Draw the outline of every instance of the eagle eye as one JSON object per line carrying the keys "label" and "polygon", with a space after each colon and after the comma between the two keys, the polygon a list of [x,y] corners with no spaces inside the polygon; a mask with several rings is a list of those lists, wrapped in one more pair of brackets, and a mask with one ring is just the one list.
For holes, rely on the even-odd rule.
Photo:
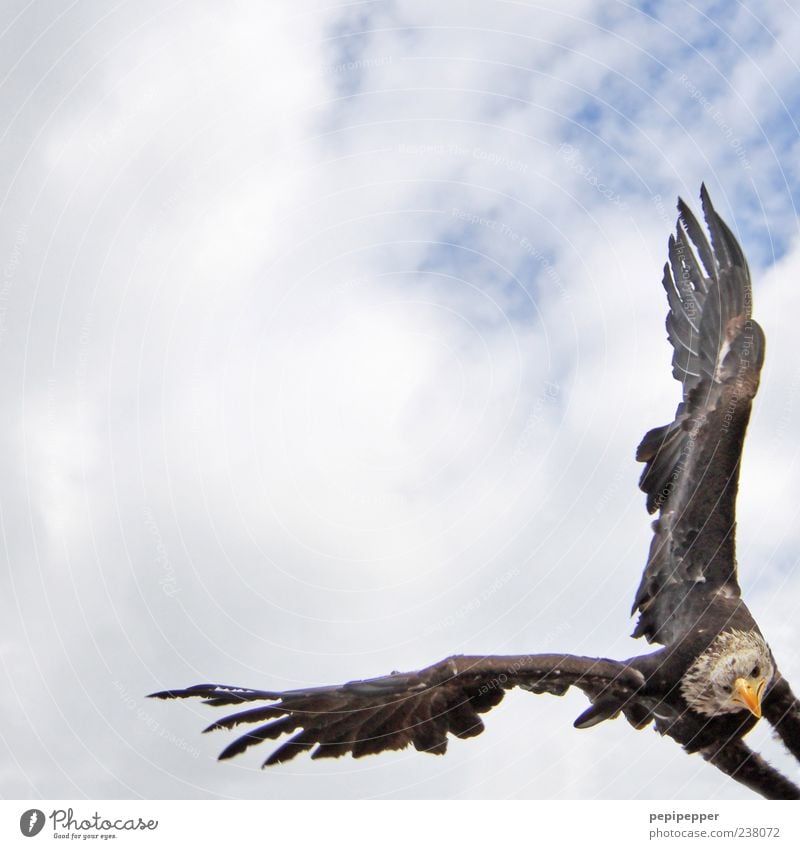
{"label": "eagle eye", "polygon": [[758,677],[760,674],[760,666],[756,665],[753,669],[751,673],[751,677]]}

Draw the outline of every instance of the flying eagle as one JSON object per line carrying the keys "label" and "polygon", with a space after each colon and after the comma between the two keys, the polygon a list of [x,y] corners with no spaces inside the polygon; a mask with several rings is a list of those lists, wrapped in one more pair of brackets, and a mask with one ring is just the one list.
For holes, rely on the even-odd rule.
{"label": "flying eagle", "polygon": [[280,692],[207,684],[152,694],[161,699],[199,697],[212,707],[262,703],[215,721],[207,730],[250,727],[222,751],[220,759],[231,758],[266,740],[293,735],[269,755],[264,766],[285,762],[306,751],[315,759],[351,754],[355,757],[413,746],[420,751],[444,754],[449,733],[463,739],[483,731],[481,715],[500,703],[506,690],[517,687],[539,694],[563,695],[570,686],[583,690],[592,705],[573,722],[580,729],[622,715],[638,730],[650,724],[742,784],[770,799],[800,799],[800,789],[747,746],[743,739],[762,716],[769,721],[794,757],[800,760],[800,705],[783,676],[761,631],[741,597],[735,553],[735,507],[742,447],[764,357],[765,334],[751,316],[751,282],[747,264],[739,243],[714,209],[704,185],[700,195],[710,240],[687,205],[679,198],[676,234],[670,237],[663,279],[669,305],[666,327],[673,350],[673,375],[682,385],[682,397],[673,422],[647,432],[637,450],[636,459],[646,464],[638,486],[645,492],[648,513],[658,512],[648,559],[631,611],[640,613],[633,636],[664,646],[657,651],[620,661],[561,654],[506,656],[452,656],[421,670],[336,685]]}

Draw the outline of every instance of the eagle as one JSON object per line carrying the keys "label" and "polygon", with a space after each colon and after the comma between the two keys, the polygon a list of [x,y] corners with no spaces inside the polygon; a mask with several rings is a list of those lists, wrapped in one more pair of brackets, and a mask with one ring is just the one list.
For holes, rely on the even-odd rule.
{"label": "eagle", "polygon": [[263,766],[283,763],[307,751],[313,759],[368,755],[413,746],[419,751],[444,755],[450,734],[467,739],[483,732],[482,715],[500,703],[506,691],[516,687],[537,694],[562,695],[572,686],[586,694],[591,705],[573,723],[581,730],[622,715],[637,730],[650,725],[750,789],[769,799],[799,799],[800,788],[747,746],[744,737],[762,717],[770,723],[792,755],[800,761],[800,703],[781,674],[770,647],[740,594],[735,547],[735,507],[743,442],[764,359],[765,334],[752,317],[751,281],[747,262],[736,238],[714,208],[704,184],[700,193],[708,237],[687,204],[679,198],[676,231],[669,239],[663,279],[669,306],[665,329],[673,349],[672,372],[683,389],[673,422],[648,431],[637,448],[636,459],[645,465],[639,482],[650,514],[657,513],[651,547],[630,615],[639,614],[633,635],[662,648],[623,660],[559,654],[451,656],[423,669],[336,685],[277,691],[205,683],[151,694],[158,699],[199,698],[214,707],[235,707],[236,711],[212,723],[206,731],[246,727],[220,754],[220,760],[232,758],[259,744],[292,735],[269,754]]}

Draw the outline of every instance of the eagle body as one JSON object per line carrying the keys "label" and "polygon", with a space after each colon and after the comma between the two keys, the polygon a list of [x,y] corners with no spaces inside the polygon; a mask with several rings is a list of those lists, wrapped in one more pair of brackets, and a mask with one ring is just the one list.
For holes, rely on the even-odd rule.
{"label": "eagle body", "polygon": [[645,683],[640,692],[639,700],[648,711],[635,725],[640,728],[652,719],[656,730],[673,738],[691,753],[701,751],[716,740],[724,738],[739,739],[752,729],[758,720],[754,715],[745,709],[720,711],[711,716],[698,711],[688,703],[681,683],[685,680],[689,672],[723,634],[761,634],[746,605],[739,599],[720,596],[704,610],[701,625],[688,631],[673,644],[655,652],[630,658],[625,662],[642,673]]}
{"label": "eagle body", "polygon": [[506,691],[516,686],[536,694],[560,695],[575,686],[587,696],[591,706],[573,722],[580,729],[623,715],[637,730],[650,725],[692,753],[697,753],[734,780],[771,799],[800,798],[800,789],[747,746],[743,739],[763,714],[794,757],[800,760],[800,704],[783,676],[756,622],[740,595],[735,548],[735,508],[742,448],[764,358],[765,334],[753,319],[749,268],[738,242],[714,208],[704,186],[700,193],[708,236],[686,204],[679,198],[676,231],[670,238],[662,282],[668,299],[667,335],[673,349],[672,371],[683,392],[672,422],[646,432],[635,455],[645,465],[640,481],[649,514],[657,513],[648,557],[632,607],[638,618],[633,635],[663,647],[622,661],[562,654],[452,656],[420,670],[329,686],[277,692],[208,683],[151,694],[162,699],[200,697],[209,705],[236,708],[205,730],[248,728],[222,751],[220,759],[235,757],[260,743],[290,735],[264,760],[264,766],[280,763],[306,751],[315,759],[351,754],[354,758],[413,745],[419,751],[444,754],[449,735],[466,739],[483,731],[482,715],[500,703]]}

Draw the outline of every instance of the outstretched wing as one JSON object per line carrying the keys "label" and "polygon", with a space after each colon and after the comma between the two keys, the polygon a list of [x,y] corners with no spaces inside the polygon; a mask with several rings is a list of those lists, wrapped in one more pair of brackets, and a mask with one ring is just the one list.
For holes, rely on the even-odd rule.
{"label": "outstretched wing", "polygon": [[581,688],[595,704],[602,705],[602,719],[620,712],[645,681],[640,671],[617,661],[565,655],[480,656],[453,656],[417,672],[401,673],[341,685],[280,692],[254,690],[216,685],[199,685],[182,690],[172,690],[151,694],[157,698],[201,697],[212,706],[238,705],[265,700],[272,703],[237,712],[213,723],[207,730],[227,729],[242,725],[257,726],[230,744],[220,755],[220,759],[230,758],[265,740],[275,740],[287,732],[294,735],[270,755],[264,766],[290,760],[299,753],[313,749],[312,758],[338,757],[349,752],[355,757],[413,746],[418,750],[442,755],[446,750],[448,732],[463,739],[475,736],[484,729],[480,715],[500,703],[506,690],[517,686],[536,693],[563,694],[571,685]]}
{"label": "outstretched wing", "polygon": [[753,398],[757,391],[765,344],[762,330],[751,317],[751,288],[748,266],[738,242],[713,207],[704,185],[700,192],[711,243],[685,203],[680,199],[676,235],[669,240],[669,262],[665,264],[663,281],[670,307],[666,325],[673,352],[673,376],[682,383],[683,395],[673,422],[648,432],[637,449],[637,460],[646,463],[640,482],[650,512],[660,511],[647,563],[633,608],[641,613],[633,636],[645,636],[647,640],[670,644],[688,630],[716,592],[738,598],[734,538],[736,497],[741,451]]}

